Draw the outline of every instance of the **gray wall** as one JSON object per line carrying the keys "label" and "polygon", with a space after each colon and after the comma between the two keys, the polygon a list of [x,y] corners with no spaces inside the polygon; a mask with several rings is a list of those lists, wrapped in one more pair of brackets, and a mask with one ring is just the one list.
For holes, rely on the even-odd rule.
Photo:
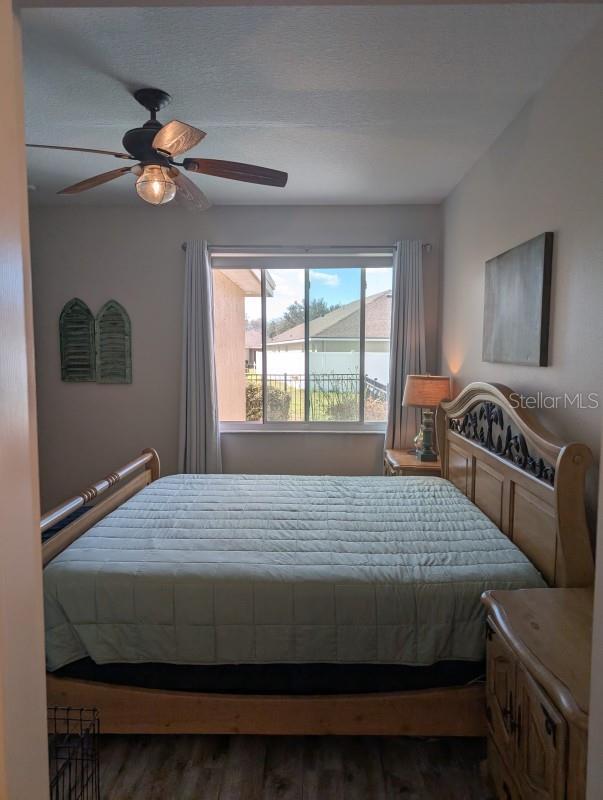
{"label": "gray wall", "polygon": [[[603,74],[603,28],[599,26],[465,177],[445,202],[442,313],[442,369],[455,375],[457,389],[474,379],[502,382],[523,393],[543,392],[554,396],[579,392],[603,392],[603,312],[603,172],[602,168],[603,108],[600,79]],[[484,291],[484,261],[544,231],[554,231],[556,240],[553,269],[550,367],[537,368],[485,363],[481,359]],[[598,458],[600,444],[602,409],[584,410],[569,407],[540,412],[541,421],[561,437],[587,443]],[[596,475],[594,470],[588,483],[591,512],[595,505]]]}
{"label": "gray wall", "polygon": [[[179,245],[188,238],[206,238],[215,244],[337,244],[362,245],[391,243],[399,238],[418,238],[435,245],[425,256],[425,285],[430,369],[435,370],[438,357],[438,340],[440,208],[433,206],[313,207],[219,207],[200,215],[172,208],[155,208],[141,204],[130,207],[31,207],[31,227],[42,508],[46,509],[123,463],[150,444],[159,450],[164,473],[176,471],[184,255]],[[320,437],[313,434],[240,433],[224,435],[224,468],[231,472],[368,474],[380,471],[383,442],[382,434],[334,434]],[[132,319],[133,382],[131,386],[61,383],[57,319],[64,302],[77,295],[95,311],[111,297],[125,305]]]}

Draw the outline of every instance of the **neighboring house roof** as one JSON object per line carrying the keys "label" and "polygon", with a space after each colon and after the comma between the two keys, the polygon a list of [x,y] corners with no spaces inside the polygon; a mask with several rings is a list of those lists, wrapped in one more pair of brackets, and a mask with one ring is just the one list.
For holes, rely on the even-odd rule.
{"label": "neighboring house roof", "polygon": [[253,328],[251,329],[246,329],[245,334],[245,349],[249,349],[262,350],[262,334],[261,329]]}
{"label": "neighboring house roof", "polygon": [[[358,300],[343,306],[323,316],[310,321],[310,338],[316,338],[342,339],[358,338],[360,327],[360,301]],[[365,335],[367,339],[386,339],[390,337],[391,315],[391,291],[388,290],[365,298]],[[268,344],[285,343],[304,339],[304,323],[291,328],[268,340]]]}

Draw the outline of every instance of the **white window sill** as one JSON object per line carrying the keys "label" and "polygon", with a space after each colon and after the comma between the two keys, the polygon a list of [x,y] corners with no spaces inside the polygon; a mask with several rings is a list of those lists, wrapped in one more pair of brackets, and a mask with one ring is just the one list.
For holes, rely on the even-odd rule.
{"label": "white window sill", "polygon": [[346,422],[336,423],[332,422],[296,423],[280,423],[226,422],[220,422],[220,433],[226,434],[233,433],[252,433],[256,434],[277,433],[285,434],[294,433],[331,434],[335,433],[344,434],[384,434],[386,426],[385,422],[372,422],[362,423]]}

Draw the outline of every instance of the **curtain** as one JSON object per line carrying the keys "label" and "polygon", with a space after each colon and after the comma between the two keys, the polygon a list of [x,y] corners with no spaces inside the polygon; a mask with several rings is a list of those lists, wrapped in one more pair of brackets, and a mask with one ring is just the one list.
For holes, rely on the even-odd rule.
{"label": "curtain", "polygon": [[184,473],[221,473],[221,461],[214,347],[212,279],[206,241],[191,241],[186,244],[185,285],[184,298],[179,453],[179,470]]}
{"label": "curtain", "polygon": [[394,256],[390,364],[388,419],[386,434],[386,448],[402,449],[410,448],[421,423],[420,409],[401,407],[406,376],[410,374],[422,374],[426,372],[425,328],[423,294],[422,241],[398,241]]}

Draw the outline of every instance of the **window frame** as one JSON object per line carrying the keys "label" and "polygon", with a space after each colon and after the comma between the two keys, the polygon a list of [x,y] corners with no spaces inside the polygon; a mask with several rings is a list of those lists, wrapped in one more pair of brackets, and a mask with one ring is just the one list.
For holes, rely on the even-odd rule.
{"label": "window frame", "polygon": [[[372,251],[359,253],[343,248],[320,248],[320,252],[307,248],[299,248],[300,253],[291,253],[292,248],[210,248],[210,264],[213,269],[225,270],[256,269],[260,271],[261,297],[262,383],[262,421],[219,421],[220,433],[328,433],[383,434],[386,428],[387,421],[365,421],[364,395],[365,391],[366,331],[366,271],[372,267],[383,266],[391,268],[393,285],[393,247],[363,248]],[[310,272],[314,258],[323,266],[326,258],[330,268],[360,269],[359,372],[359,419],[355,421],[328,421],[310,420],[310,392],[304,392],[304,421],[271,421],[266,419],[267,375],[267,363],[266,272],[272,269],[304,269],[304,361],[306,383],[310,372]],[[235,262],[219,263],[224,257],[230,257]],[[255,263],[258,256],[262,258],[262,264]],[[378,263],[370,264],[372,259],[379,259]],[[338,259],[343,259],[347,263],[338,263]],[[390,330],[390,349],[391,353],[391,334]]]}

